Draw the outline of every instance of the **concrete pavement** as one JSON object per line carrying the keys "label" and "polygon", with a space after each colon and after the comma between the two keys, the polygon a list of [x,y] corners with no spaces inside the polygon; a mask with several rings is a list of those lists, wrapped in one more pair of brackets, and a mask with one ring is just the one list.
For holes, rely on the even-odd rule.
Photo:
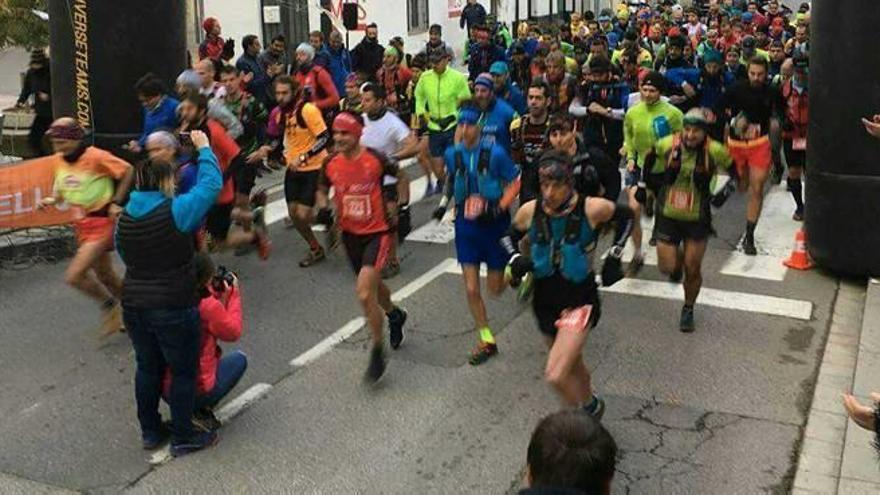
{"label": "concrete pavement", "polygon": [[[455,272],[453,245],[410,241],[401,250],[404,272],[390,284],[393,291],[403,291],[410,314],[408,340],[392,357],[388,376],[377,391],[360,385],[367,357],[365,332],[358,332],[301,367],[290,364],[360,316],[347,263],[341,253],[306,271],[296,265],[305,245],[278,223],[271,228],[276,249],[270,262],[221,255],[218,260],[240,273],[245,297],[246,333],[237,346],[248,354],[252,365],[232,397],[259,385],[265,394],[222,428],[220,445],[206,452],[152,466],[151,455],[139,450],[132,392],[133,358],[128,341],[120,335],[100,344],[94,337],[95,308],[62,284],[63,265],[44,265],[0,275],[1,305],[6,346],[0,347],[0,371],[9,380],[0,401],[0,472],[85,492],[247,491],[309,493],[506,493],[520,486],[529,434],[539,418],[559,408],[557,399],[541,380],[546,352],[528,308],[517,304],[510,292],[488,306],[501,348],[499,357],[476,369],[465,364],[474,339],[459,277]],[[793,484],[799,448],[829,328],[838,281],[818,271],[798,272],[770,269],[781,262],[778,246],[791,246],[793,228],[788,195],[778,188],[767,197],[769,216],[759,224],[758,240],[767,259],[745,265],[733,250],[742,231],[743,197],[737,196],[715,216],[719,236],[711,241],[704,266],[704,287],[718,291],[711,305],[697,304],[697,333],[685,336],[676,330],[680,301],[653,266],[646,267],[635,286],[603,293],[603,316],[586,349],[599,392],[609,400],[605,422],[621,447],[616,493],[724,493],[787,492]],[[415,225],[426,224],[434,202],[430,198],[413,206]],[[782,313],[774,303],[809,310]]]}

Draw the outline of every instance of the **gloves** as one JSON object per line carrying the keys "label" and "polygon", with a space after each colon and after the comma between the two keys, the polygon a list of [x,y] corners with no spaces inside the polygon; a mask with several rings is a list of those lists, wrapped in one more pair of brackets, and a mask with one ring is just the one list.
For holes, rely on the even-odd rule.
{"label": "gloves", "polygon": [[439,222],[443,218],[446,213],[447,209],[445,206],[438,206],[434,211],[432,215],[432,218]]}
{"label": "gloves", "polygon": [[398,219],[397,230],[399,243],[403,244],[407,236],[412,230],[411,217],[409,205],[401,205],[398,214]]}
{"label": "gloves", "polygon": [[513,256],[509,262],[511,269],[511,275],[515,278],[520,279],[530,272],[534,270],[534,264],[530,257],[520,254],[518,254]]}
{"label": "gloves", "polygon": [[609,254],[606,259],[602,269],[601,278],[603,287],[608,287],[622,279],[624,275],[620,258]]}
{"label": "gloves", "polygon": [[718,208],[722,207],[730,196],[732,195],[736,188],[735,180],[732,177],[722,188],[722,189],[715,194],[711,196],[710,203],[713,207]]}
{"label": "gloves", "polygon": [[333,225],[334,222],[332,210],[328,208],[321,208],[318,212],[316,216],[316,223],[329,227]]}
{"label": "gloves", "polygon": [[637,185],[637,189],[635,193],[635,197],[636,201],[640,204],[645,204],[647,200],[647,195],[646,184],[643,182],[639,182]]}

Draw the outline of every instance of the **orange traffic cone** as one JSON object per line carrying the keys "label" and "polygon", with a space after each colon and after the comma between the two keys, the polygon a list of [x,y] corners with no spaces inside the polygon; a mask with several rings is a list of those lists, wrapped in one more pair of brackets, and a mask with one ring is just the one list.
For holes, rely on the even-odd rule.
{"label": "orange traffic cone", "polygon": [[795,242],[795,246],[789,258],[783,262],[784,265],[790,268],[801,270],[809,270],[814,266],[808,255],[806,248],[807,239],[805,230],[801,227],[796,234]]}

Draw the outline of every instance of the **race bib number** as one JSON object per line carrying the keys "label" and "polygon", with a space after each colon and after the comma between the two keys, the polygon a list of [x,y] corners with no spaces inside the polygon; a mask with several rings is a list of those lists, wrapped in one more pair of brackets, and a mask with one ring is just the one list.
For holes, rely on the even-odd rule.
{"label": "race bib number", "polygon": [[368,220],[372,215],[371,207],[368,195],[348,195],[343,198],[343,217],[358,222],[362,222]]}
{"label": "race bib number", "polygon": [[794,138],[792,142],[792,149],[795,151],[806,151],[807,141],[805,137],[803,138]]}
{"label": "race bib number", "polygon": [[464,207],[464,218],[470,220],[475,220],[486,211],[486,200],[480,196],[476,195],[471,195],[465,200]]}
{"label": "race bib number", "polygon": [[555,323],[555,325],[559,331],[567,331],[577,333],[583,333],[587,331],[592,310],[592,305],[586,305],[576,308],[563,310],[560,317]]}
{"label": "race bib number", "polygon": [[689,211],[692,209],[694,200],[694,195],[692,190],[684,188],[671,188],[668,193],[667,198],[667,204],[670,208],[681,211]]}

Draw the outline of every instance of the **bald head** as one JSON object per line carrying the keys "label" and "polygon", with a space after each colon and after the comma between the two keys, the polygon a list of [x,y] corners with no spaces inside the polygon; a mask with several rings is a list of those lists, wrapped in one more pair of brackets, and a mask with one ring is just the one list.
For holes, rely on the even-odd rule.
{"label": "bald head", "polygon": [[201,79],[201,86],[206,89],[211,87],[214,82],[215,70],[213,62],[209,59],[206,58],[195,64],[194,69]]}

